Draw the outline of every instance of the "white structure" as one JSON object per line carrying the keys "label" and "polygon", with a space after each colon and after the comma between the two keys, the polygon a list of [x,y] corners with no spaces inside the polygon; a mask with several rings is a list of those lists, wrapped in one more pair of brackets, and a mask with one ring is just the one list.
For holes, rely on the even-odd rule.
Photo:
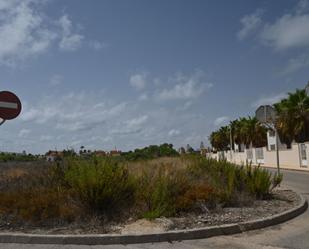
{"label": "white structure", "polygon": [[[207,156],[218,160],[221,159],[225,159],[228,161],[238,164],[246,164],[246,162],[256,165],[260,164],[264,166],[277,168],[276,152],[272,145],[271,141],[270,139],[268,147],[259,148],[245,149],[244,152],[239,152],[229,151],[213,153],[208,153]],[[285,169],[289,169],[309,171],[309,142],[298,144],[296,143],[292,144],[291,149],[281,148],[279,149],[280,163],[280,168]]]}

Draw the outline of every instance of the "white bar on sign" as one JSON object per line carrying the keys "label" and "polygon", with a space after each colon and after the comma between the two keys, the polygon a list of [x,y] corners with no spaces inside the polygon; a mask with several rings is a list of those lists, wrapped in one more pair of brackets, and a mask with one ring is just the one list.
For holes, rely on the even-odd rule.
{"label": "white bar on sign", "polygon": [[8,102],[4,102],[0,101],[0,108],[16,109],[18,109],[18,104],[16,103]]}

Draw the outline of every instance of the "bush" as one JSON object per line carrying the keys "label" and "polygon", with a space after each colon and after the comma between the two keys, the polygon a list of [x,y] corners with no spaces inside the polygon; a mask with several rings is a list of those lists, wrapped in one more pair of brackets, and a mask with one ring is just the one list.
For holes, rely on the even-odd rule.
{"label": "bush", "polygon": [[215,189],[206,182],[199,182],[201,183],[193,184],[187,189],[183,195],[181,195],[177,198],[176,205],[176,210],[179,211],[188,211],[193,210],[204,211],[208,209],[209,207],[213,207],[214,202],[216,198]]}
{"label": "bush", "polygon": [[161,165],[156,168],[149,168],[144,170],[139,178],[139,186],[137,195],[139,207],[142,209],[142,216],[148,218],[154,218],[162,216],[172,216],[176,214],[179,210],[177,203],[178,198],[184,194],[189,187],[189,183],[187,177],[182,170],[175,170],[167,165]]}
{"label": "bush", "polygon": [[69,189],[63,188],[58,182],[51,171],[47,169],[42,169],[29,173],[29,172],[17,177],[11,177],[2,179],[0,193],[0,212],[2,215],[6,214],[18,221],[19,220],[24,220],[32,224],[45,224],[47,223],[51,225],[67,223],[77,220],[82,212],[80,206],[70,198]]}
{"label": "bush", "polygon": [[75,160],[77,159],[71,159],[67,161],[67,168],[65,171],[65,179],[72,191],[87,208],[90,212],[111,214],[113,212],[129,206],[134,202],[135,184],[135,180],[133,176],[129,175],[127,168],[118,164],[110,159],[99,159],[93,158],[89,160],[83,159]]}
{"label": "bush", "polygon": [[176,215],[180,212],[194,211],[196,210],[201,211],[213,206],[216,199],[216,190],[208,181],[206,175],[194,175],[191,170],[175,168],[171,165],[165,165],[163,164],[156,168],[151,168],[144,170],[144,171],[139,179],[140,184],[138,194],[137,196],[140,203],[144,207],[142,216],[148,218],[156,218],[162,216],[172,216]]}
{"label": "bush", "polygon": [[17,174],[12,177],[0,177],[0,214],[33,223],[42,223],[54,224],[78,221],[82,215],[88,217],[106,217],[121,218],[129,214],[134,217],[142,216],[148,218],[154,218],[162,216],[174,216],[184,212],[204,211],[217,205],[230,206],[246,205],[257,199],[269,198],[273,188],[280,184],[283,175],[272,175],[267,170],[249,165],[240,166],[224,161],[217,161],[194,155],[186,155],[179,158],[167,158],[154,160],[150,162],[143,161],[131,162],[126,165],[124,159],[106,158],[81,158],[75,157],[67,158],[62,162],[55,163],[54,167],[37,169],[33,172]]}
{"label": "bush", "polygon": [[188,167],[193,175],[208,175],[212,185],[216,190],[219,197],[219,201],[226,205],[242,205],[242,202],[246,203],[252,201],[257,198],[260,199],[268,198],[273,188],[280,184],[282,180],[282,176],[274,176],[268,171],[259,167],[254,167],[248,163],[246,166],[240,166],[224,161],[218,161],[211,159],[206,159],[199,157],[190,160],[194,163]]}
{"label": "bush", "polygon": [[76,205],[75,206],[68,197],[69,195],[65,192],[49,189],[43,189],[33,190],[27,189],[22,191],[6,192],[0,192],[0,199],[1,203],[0,211],[3,215],[3,213],[14,215],[15,219],[20,220],[25,220],[29,222],[37,224],[44,223],[58,224],[61,223],[67,223],[71,222],[75,220],[80,217],[81,212],[80,208]]}

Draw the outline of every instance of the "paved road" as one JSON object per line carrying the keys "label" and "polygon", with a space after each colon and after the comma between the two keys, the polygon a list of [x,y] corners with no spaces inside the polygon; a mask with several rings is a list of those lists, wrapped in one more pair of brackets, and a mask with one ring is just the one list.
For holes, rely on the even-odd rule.
{"label": "paved road", "polygon": [[[176,249],[246,249],[309,249],[309,211],[306,211],[304,214],[286,223],[269,228],[230,236],[223,236],[206,239],[169,243],[140,244],[123,246],[119,245],[107,246],[84,246],[62,245],[36,245],[14,244],[0,244],[0,249],[74,249],[145,249],[159,249],[163,248]],[[296,172],[290,171],[283,171],[284,177],[283,185],[288,185],[303,194],[308,200],[309,196],[309,173]]]}

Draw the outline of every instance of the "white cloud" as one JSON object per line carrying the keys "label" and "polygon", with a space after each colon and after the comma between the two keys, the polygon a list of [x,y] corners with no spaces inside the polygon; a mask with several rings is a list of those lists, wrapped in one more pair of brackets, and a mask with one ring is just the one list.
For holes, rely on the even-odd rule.
{"label": "white cloud", "polygon": [[19,135],[17,136],[22,138],[27,136],[31,131],[32,130],[26,129],[21,129],[18,134]]}
{"label": "white cloud", "polygon": [[185,111],[186,110],[189,109],[192,105],[193,104],[192,101],[188,101],[186,102],[185,103],[183,107]]}
{"label": "white cloud", "polygon": [[148,120],[148,116],[147,115],[143,115],[143,116],[138,117],[130,120],[126,122],[128,127],[140,126],[141,125],[147,121]]}
{"label": "white cloud", "polygon": [[49,84],[50,82],[50,86],[57,86],[62,84],[63,78],[61,75],[56,75],[58,74],[54,75],[51,77]]}
{"label": "white cloud", "polygon": [[172,88],[168,89],[164,89],[158,92],[154,97],[158,100],[167,100],[188,99],[192,99],[197,98],[200,96],[213,86],[213,84],[204,81],[204,73],[200,71],[196,71],[193,75],[189,76],[190,77],[180,74],[178,75],[174,78],[170,79],[171,84],[172,83],[176,83]]}
{"label": "white cloud", "polygon": [[294,57],[289,59],[286,65],[283,69],[279,71],[279,74],[284,75],[285,75],[297,72],[298,71],[309,66],[309,55],[305,54],[301,54],[300,56]]}
{"label": "white cloud", "polygon": [[95,50],[100,50],[107,47],[107,44],[99,41],[94,40],[96,41],[89,41],[89,43],[88,43],[91,49],[92,48]]}
{"label": "white cloud", "polygon": [[62,50],[69,51],[73,51],[77,49],[81,46],[82,41],[84,38],[84,36],[80,34],[74,33],[73,34],[72,27],[73,27],[72,22],[69,18],[68,15],[63,15],[59,20],[58,22],[60,26],[62,29],[62,36],[59,44],[59,48]]}
{"label": "white cloud", "polygon": [[300,0],[297,5],[296,8],[296,12],[297,14],[301,14],[307,11],[308,11],[309,7],[309,1],[307,0]]}
{"label": "white cloud", "polygon": [[215,127],[216,126],[220,126],[226,124],[230,121],[230,118],[226,116],[223,116],[216,118],[214,122]]}
{"label": "white cloud", "polygon": [[40,111],[38,109],[34,108],[30,108],[27,110],[24,105],[23,113],[22,111],[20,118],[22,118],[20,119],[26,122],[30,121],[34,121],[35,120],[39,117],[40,113]]}
{"label": "white cloud", "polygon": [[278,52],[289,51],[299,51],[296,49],[302,49],[305,51],[297,56],[288,54],[291,57],[286,59],[286,65],[281,70],[277,70],[279,75],[285,75],[297,72],[299,70],[308,67],[309,63],[308,51],[309,45],[309,0],[300,0],[289,12],[278,16],[275,20],[271,22],[263,20],[262,19],[263,10],[259,9],[252,14],[244,16],[241,20],[242,28],[237,34],[238,38],[242,40],[246,38],[251,34],[254,34],[257,39],[262,45],[267,46]]}
{"label": "white cloud", "polygon": [[41,53],[47,50],[51,43],[56,38],[56,34],[44,26],[43,19],[43,15],[39,12],[35,11],[34,7],[38,5],[36,1],[14,1],[2,0],[0,7],[0,59],[1,63],[9,65],[14,65],[16,61],[23,60],[27,57]]}
{"label": "white cloud", "polygon": [[287,14],[277,19],[275,23],[271,24],[266,24],[260,36],[263,42],[277,50],[283,50],[292,48],[303,47],[309,47],[309,14]]}
{"label": "white cloud", "polygon": [[180,131],[176,129],[172,129],[168,132],[168,136],[171,137],[176,136],[180,134]]}
{"label": "white cloud", "polygon": [[148,119],[148,115],[143,115],[129,120],[122,123],[121,123],[119,127],[113,129],[111,133],[117,135],[126,135],[140,133],[142,130],[142,125],[146,123]]}
{"label": "white cloud", "polygon": [[126,106],[125,102],[114,105],[107,103],[104,105],[95,103],[88,94],[80,93],[80,94],[73,93],[58,98],[56,102],[54,97],[46,98],[35,106],[30,107],[25,105],[24,111],[21,115],[20,119],[25,122],[33,122],[40,125],[45,125],[52,121],[54,128],[67,131],[83,131],[90,130],[96,127],[104,124],[107,120],[116,116],[123,112]]}
{"label": "white cloud", "polygon": [[40,141],[49,141],[53,139],[53,137],[49,135],[41,135],[40,137]]}
{"label": "white cloud", "polygon": [[257,101],[253,102],[251,106],[255,108],[256,108],[262,105],[271,105],[278,102],[283,99],[287,97],[287,94],[285,93],[279,93],[279,94],[268,96],[264,96],[259,98]]}
{"label": "white cloud", "polygon": [[258,10],[253,14],[244,16],[241,20],[242,28],[237,35],[239,39],[243,39],[248,37],[251,33],[255,32],[261,43],[267,46],[269,46],[278,51],[281,51],[294,48],[300,48],[309,47],[309,17],[308,8],[309,4],[308,0],[301,0],[290,13],[285,14],[279,17],[273,22],[266,22],[262,20],[261,16],[264,11]]}
{"label": "white cloud", "polygon": [[193,106],[193,101],[189,100],[190,101],[186,101],[182,106],[178,106],[177,109],[177,110],[182,112],[187,111]]}
{"label": "white cloud", "polygon": [[130,77],[130,85],[135,88],[135,89],[140,90],[144,89],[146,85],[146,74],[144,73],[140,74],[135,74]]}
{"label": "white cloud", "polygon": [[263,13],[263,10],[259,9],[254,12],[254,13],[249,15],[245,15],[240,21],[242,25],[242,27],[240,31],[237,34],[238,39],[242,40],[243,39],[250,35],[253,32],[261,25],[262,21],[261,17]]}
{"label": "white cloud", "polygon": [[143,101],[149,100],[147,99],[149,98],[147,93],[145,93],[141,94],[138,98],[138,100]]}
{"label": "white cloud", "polygon": [[[73,31],[75,26],[66,14],[56,21],[46,15],[43,11],[43,6],[45,6],[48,1],[29,0],[0,0],[0,63],[10,66],[15,66],[18,62],[23,61],[27,58],[41,54],[47,51],[53,44],[58,43],[58,45],[61,50],[72,51],[80,47],[84,36]],[[103,44],[95,41],[93,47],[97,48]]]}

